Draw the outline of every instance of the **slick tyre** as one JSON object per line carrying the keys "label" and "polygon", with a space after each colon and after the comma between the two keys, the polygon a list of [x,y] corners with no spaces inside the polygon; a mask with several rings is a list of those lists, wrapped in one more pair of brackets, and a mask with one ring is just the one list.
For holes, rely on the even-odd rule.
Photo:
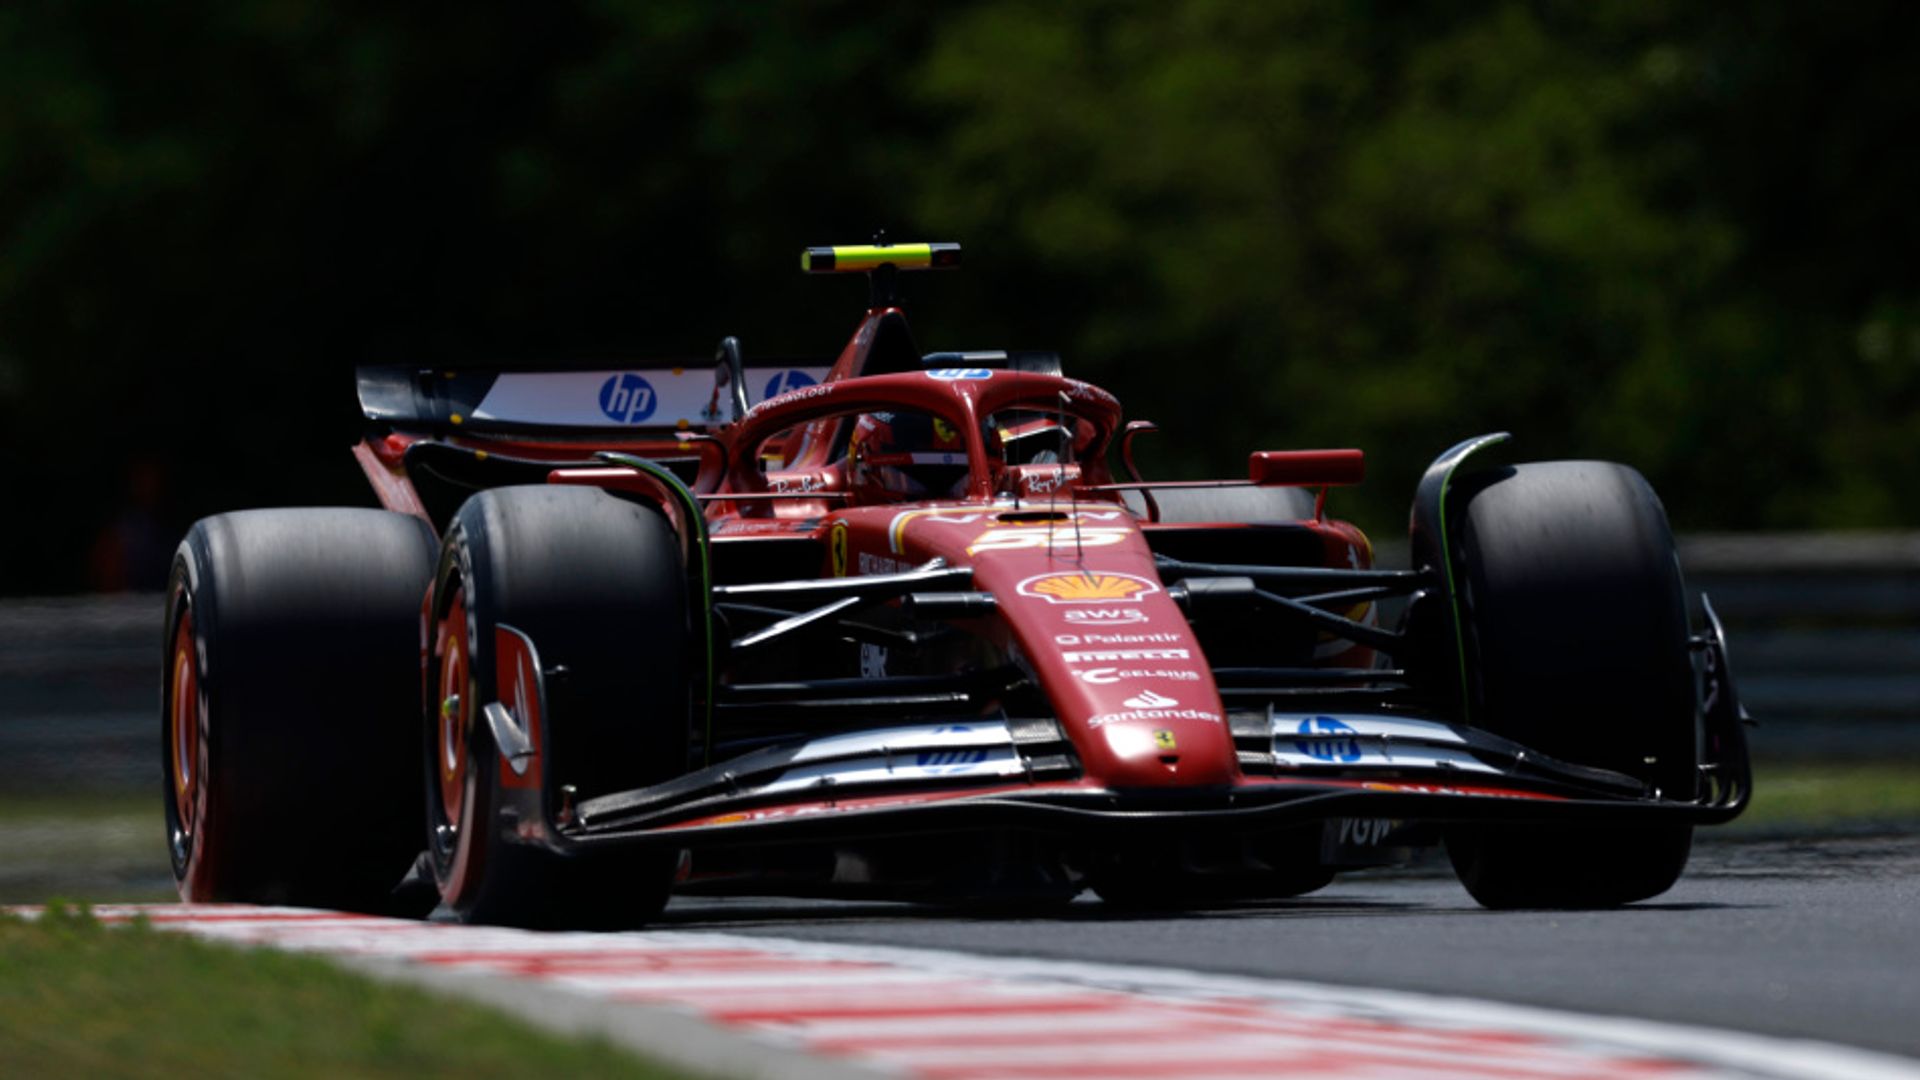
{"label": "slick tyre", "polygon": [[180,896],[190,902],[238,901],[385,911],[419,847],[420,809],[413,793],[421,764],[413,716],[417,699],[420,606],[432,576],[436,542],[425,522],[401,514],[353,508],[246,510],[195,523],[175,555],[167,597],[161,729],[165,828]]}
{"label": "slick tyre", "polygon": [[688,749],[691,651],[688,584],[676,535],[660,513],[594,489],[534,485],[496,489],[473,496],[454,516],[443,544],[430,604],[428,676],[424,701],[429,852],[442,903],[464,922],[547,928],[614,929],[641,924],[666,903],[676,858],[623,852],[566,857],[515,835],[517,822],[503,816],[509,780],[482,709],[498,697],[496,629],[507,626],[531,639],[547,676],[545,727],[532,773],[544,793],[541,811],[552,821],[563,785],[583,799],[660,781],[684,772]]}
{"label": "slick tyre", "polygon": [[[1699,733],[1683,584],[1665,511],[1644,479],[1629,467],[1605,462],[1570,461],[1529,464],[1491,471],[1463,482],[1458,573],[1467,661],[1469,722],[1557,758],[1636,776],[1665,799],[1691,800],[1698,787]],[[1691,825],[1516,826],[1489,824],[1451,829],[1445,838],[1450,857],[1464,885],[1479,903],[1492,908],[1614,906],[1658,895],[1674,885],[1689,859]]]}

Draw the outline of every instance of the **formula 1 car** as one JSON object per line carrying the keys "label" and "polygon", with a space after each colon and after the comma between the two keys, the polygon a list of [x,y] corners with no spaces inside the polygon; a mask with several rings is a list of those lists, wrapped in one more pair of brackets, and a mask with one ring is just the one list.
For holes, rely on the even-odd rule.
{"label": "formula 1 car", "polygon": [[705,363],[562,372],[361,368],[357,387],[372,432],[353,451],[385,509],[276,509],[225,514],[196,523],[177,551],[167,609],[163,731],[168,839],[182,897],[445,913],[469,922],[606,928],[644,923],[674,890],[1028,904],[1069,900],[1089,886],[1109,904],[1167,907],[1304,894],[1345,869],[1394,862],[1416,846],[1443,844],[1466,889],[1487,907],[1616,905],[1662,894],[1684,871],[1694,825],[1731,820],[1752,790],[1742,723],[1720,626],[1705,598],[1695,632],[1662,505],[1632,468],[1593,460],[1483,465],[1502,434],[1465,440],[1432,463],[1411,501],[1411,569],[1378,569],[1362,532],[1326,514],[1329,489],[1363,479],[1360,450],[1253,451],[1243,480],[1144,481],[1134,445],[1152,426],[1042,352],[919,352],[896,295],[902,272],[957,265],[957,244],[808,248],[804,270],[869,274],[871,308],[831,365],[747,364],[732,337]]}

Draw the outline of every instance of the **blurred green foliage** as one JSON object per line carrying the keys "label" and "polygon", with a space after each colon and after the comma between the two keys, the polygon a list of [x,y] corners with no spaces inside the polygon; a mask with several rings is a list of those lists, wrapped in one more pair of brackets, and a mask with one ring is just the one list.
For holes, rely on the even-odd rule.
{"label": "blurred green foliage", "polygon": [[1052,347],[1169,433],[1142,457],[1156,474],[1236,473],[1252,447],[1358,444],[1371,453],[1374,479],[1340,505],[1370,529],[1397,532],[1413,477],[1436,451],[1478,430],[1512,429],[1525,457],[1617,457],[1648,473],[1680,528],[1920,525],[1920,490],[1920,81],[1909,76],[1920,7],[1907,3],[1701,5],[1659,0],[1495,4],[1200,0],[902,5],[599,0],[475,10],[296,0],[169,5],[23,0],[0,8],[0,459],[12,491],[0,593],[86,588],[89,544],[122,513],[135,462],[163,476],[165,527],[241,505],[366,500],[344,447],[354,435],[350,371],[356,362],[551,363],[704,356],[729,332],[756,355],[831,355],[859,314],[861,285],[794,274],[797,247],[890,235],[964,242],[969,269],[910,285],[922,347]]}

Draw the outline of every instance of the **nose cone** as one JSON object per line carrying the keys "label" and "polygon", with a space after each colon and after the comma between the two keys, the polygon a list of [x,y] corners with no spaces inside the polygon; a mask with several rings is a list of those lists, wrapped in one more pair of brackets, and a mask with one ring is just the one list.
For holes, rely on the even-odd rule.
{"label": "nose cone", "polygon": [[1085,503],[1042,511],[907,511],[896,516],[888,533],[910,561],[938,556],[973,567],[976,587],[990,591],[1020,653],[1040,680],[1054,713],[1073,742],[1090,779],[1112,788],[1224,786],[1239,780],[1238,760],[1212,672],[1186,619],[1160,582],[1152,554],[1131,514],[1115,503]]}
{"label": "nose cone", "polygon": [[1055,713],[1073,741],[1090,778],[1116,788],[1217,786],[1239,779],[1237,758],[1221,700],[1208,664],[1185,617],[1160,584],[1150,554],[1134,532],[1134,545],[1114,544],[1097,559],[1063,567],[976,560],[976,579],[991,588],[1022,652],[1040,678]]}
{"label": "nose cone", "polygon": [[1052,634],[1050,643],[1057,650],[1045,660],[1029,653],[1036,669],[1057,665],[1045,681],[1062,723],[1073,735],[1089,774],[1115,788],[1228,785],[1238,778],[1237,758],[1221,701],[1206,662],[1180,611],[1162,596],[1162,605],[1143,602],[1139,627]]}

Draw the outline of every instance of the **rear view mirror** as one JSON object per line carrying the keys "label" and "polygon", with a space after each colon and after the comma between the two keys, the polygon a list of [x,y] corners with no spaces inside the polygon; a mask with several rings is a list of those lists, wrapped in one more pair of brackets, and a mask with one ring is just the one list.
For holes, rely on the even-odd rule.
{"label": "rear view mirror", "polygon": [[1249,473],[1252,483],[1258,486],[1341,486],[1358,484],[1364,480],[1365,464],[1363,451],[1356,449],[1333,449],[1329,450],[1257,451],[1250,455]]}

